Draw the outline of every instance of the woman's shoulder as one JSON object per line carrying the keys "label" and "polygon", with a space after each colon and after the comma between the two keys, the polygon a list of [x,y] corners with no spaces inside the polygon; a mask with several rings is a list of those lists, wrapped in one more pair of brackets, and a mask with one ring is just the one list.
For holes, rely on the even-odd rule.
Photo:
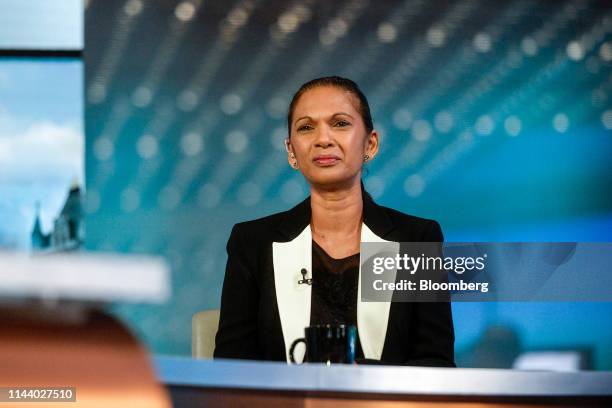
{"label": "woman's shoulder", "polygon": [[439,223],[435,220],[414,215],[403,212],[396,209],[384,206],[379,206],[380,210],[390,219],[394,226],[394,232],[402,240],[407,242],[412,240],[416,241],[435,242],[443,241],[443,234]]}
{"label": "woman's shoulder", "polygon": [[416,225],[430,225],[433,223],[437,223],[437,221],[435,220],[406,213],[393,208],[379,205],[380,208],[396,223],[404,224],[413,226]]}
{"label": "woman's shoulder", "polygon": [[275,241],[285,241],[292,238],[308,224],[310,218],[309,211],[309,203],[306,199],[291,209],[275,213],[255,219],[237,223],[233,226],[232,233],[243,237],[248,240],[256,240],[260,242]]}
{"label": "woman's shoulder", "polygon": [[287,215],[288,211],[282,211],[258,218],[237,223],[233,226],[233,230],[237,231],[242,234],[247,234],[266,233],[274,230],[282,221]]}

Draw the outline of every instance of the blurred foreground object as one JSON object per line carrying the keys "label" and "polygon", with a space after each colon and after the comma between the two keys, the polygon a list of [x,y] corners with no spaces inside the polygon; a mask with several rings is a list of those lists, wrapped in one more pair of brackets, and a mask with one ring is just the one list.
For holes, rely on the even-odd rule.
{"label": "blurred foreground object", "polygon": [[159,258],[140,256],[123,256],[94,253],[71,253],[28,256],[22,253],[0,253],[0,305],[10,300],[21,302],[27,299],[40,300],[48,304],[65,300],[80,301],[87,303],[98,302],[104,303],[117,301],[129,303],[144,302],[162,303],[170,297],[169,274],[167,265]]}
{"label": "blurred foreground object", "polygon": [[[127,328],[114,318],[99,309],[111,301],[134,302],[163,302],[169,297],[169,275],[167,266],[160,259],[79,254],[28,257],[22,254],[0,254],[0,362],[0,387],[74,387],[76,396],[74,407],[171,407],[167,393],[157,382],[147,351]],[[0,402],[0,407],[16,404]]]}

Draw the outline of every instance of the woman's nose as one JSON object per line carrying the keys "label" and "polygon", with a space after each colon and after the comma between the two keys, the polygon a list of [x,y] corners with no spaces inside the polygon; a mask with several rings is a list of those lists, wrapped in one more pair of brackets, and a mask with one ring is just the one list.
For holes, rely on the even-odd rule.
{"label": "woman's nose", "polygon": [[319,126],[317,129],[315,142],[316,146],[324,147],[328,147],[334,145],[334,141],[331,130],[328,126]]}

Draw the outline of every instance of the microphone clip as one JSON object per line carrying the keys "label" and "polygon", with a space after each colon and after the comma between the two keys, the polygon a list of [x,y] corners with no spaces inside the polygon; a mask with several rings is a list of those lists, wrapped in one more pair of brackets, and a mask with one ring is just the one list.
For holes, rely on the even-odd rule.
{"label": "microphone clip", "polygon": [[298,284],[301,284],[312,285],[312,278],[306,278],[308,271],[304,268],[301,269],[302,279],[300,280],[298,280]]}

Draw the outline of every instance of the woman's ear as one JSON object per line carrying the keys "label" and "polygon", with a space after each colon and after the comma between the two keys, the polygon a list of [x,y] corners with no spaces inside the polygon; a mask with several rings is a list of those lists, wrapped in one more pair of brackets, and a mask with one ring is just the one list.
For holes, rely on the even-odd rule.
{"label": "woman's ear", "polygon": [[374,128],[367,137],[365,149],[365,153],[368,157],[368,160],[372,160],[378,152],[379,146],[379,135],[378,133]]}
{"label": "woman's ear", "polygon": [[297,161],[297,159],[294,154],[292,145],[291,144],[290,138],[286,138],[285,141],[285,147],[288,154],[288,155],[287,159],[289,164],[292,168],[297,169],[299,168]]}
{"label": "woman's ear", "polygon": [[291,141],[289,137],[288,137],[284,139],[284,143],[287,153],[292,153],[292,150]]}

